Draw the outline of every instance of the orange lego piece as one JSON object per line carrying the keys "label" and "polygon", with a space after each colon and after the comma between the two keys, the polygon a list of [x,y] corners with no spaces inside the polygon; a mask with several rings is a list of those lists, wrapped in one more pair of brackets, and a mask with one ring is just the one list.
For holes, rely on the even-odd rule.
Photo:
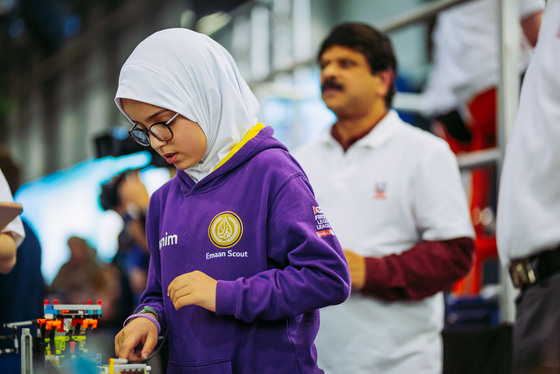
{"label": "orange lego piece", "polygon": [[86,329],[89,327],[91,327],[93,329],[97,328],[98,320],[94,319],[84,319],[82,323],[82,328]]}

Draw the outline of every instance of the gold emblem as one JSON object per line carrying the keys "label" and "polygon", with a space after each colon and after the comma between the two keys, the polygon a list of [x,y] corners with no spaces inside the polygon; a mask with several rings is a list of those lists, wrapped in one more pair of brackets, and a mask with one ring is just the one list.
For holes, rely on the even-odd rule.
{"label": "gold emblem", "polygon": [[211,240],[214,245],[220,248],[228,248],[234,246],[240,239],[243,233],[243,228],[241,220],[236,214],[230,211],[226,211],[218,214],[212,220],[209,226],[208,233]]}

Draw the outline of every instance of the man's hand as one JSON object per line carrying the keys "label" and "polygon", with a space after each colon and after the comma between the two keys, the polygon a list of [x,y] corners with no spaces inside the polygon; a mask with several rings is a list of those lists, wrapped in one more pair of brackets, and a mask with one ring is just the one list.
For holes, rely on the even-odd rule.
{"label": "man's hand", "polygon": [[115,352],[118,358],[125,359],[129,361],[138,361],[147,359],[152,352],[158,341],[158,334],[156,325],[147,318],[137,317],[130,321],[115,337]]}
{"label": "man's hand", "polygon": [[364,288],[366,279],[366,266],[365,259],[361,256],[349,250],[344,249],[350,272],[351,278],[352,289],[357,290],[361,290]]}
{"label": "man's hand", "polygon": [[199,271],[194,271],[192,272],[183,274],[175,278],[170,284],[168,288],[168,294],[176,310],[188,305],[197,305],[213,312],[216,312],[216,293],[217,281],[205,274]]}

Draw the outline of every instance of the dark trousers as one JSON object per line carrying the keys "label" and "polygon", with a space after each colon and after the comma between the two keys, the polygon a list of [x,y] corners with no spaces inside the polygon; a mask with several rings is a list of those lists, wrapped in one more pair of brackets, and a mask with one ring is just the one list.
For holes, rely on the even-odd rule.
{"label": "dark trousers", "polygon": [[520,293],[516,301],[517,307],[513,338],[513,370],[515,374],[537,374],[560,373],[560,272],[544,279]]}

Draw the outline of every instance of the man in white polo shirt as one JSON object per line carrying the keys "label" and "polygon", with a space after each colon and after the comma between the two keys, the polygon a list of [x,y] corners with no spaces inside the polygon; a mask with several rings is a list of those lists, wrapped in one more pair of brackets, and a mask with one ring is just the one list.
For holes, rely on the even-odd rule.
{"label": "man in white polo shirt", "polygon": [[548,0],[536,47],[525,76],[520,97],[518,113],[505,156],[500,184],[497,214],[497,238],[498,250],[502,264],[509,267],[513,283],[521,290],[516,302],[516,314],[513,343],[514,367],[516,373],[560,373],[560,142],[560,74],[558,70],[560,59],[560,0]]}
{"label": "man in white polo shirt", "polygon": [[327,373],[437,374],[442,371],[442,343],[440,334],[444,323],[444,305],[442,292],[468,272],[472,262],[473,244],[473,231],[456,160],[445,141],[402,121],[396,112],[389,109],[394,92],[396,61],[389,38],[367,25],[352,23],[337,26],[322,44],[318,56],[323,101],[336,114],[337,120],[317,142],[302,147],[294,153],[309,177],[317,197],[345,251],[351,272],[353,293],[344,304],[321,310],[321,327],[316,341],[319,364]]}

